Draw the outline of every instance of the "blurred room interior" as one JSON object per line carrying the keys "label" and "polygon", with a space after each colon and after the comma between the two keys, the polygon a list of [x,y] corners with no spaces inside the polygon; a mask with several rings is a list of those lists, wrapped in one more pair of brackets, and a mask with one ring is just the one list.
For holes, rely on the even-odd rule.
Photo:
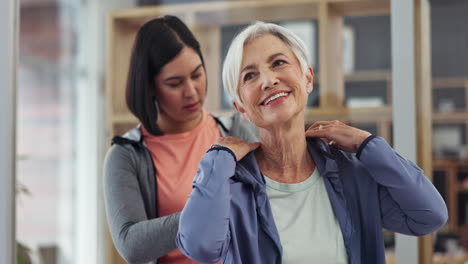
{"label": "blurred room interior", "polygon": [[[306,127],[315,121],[338,119],[383,137],[391,144],[396,143],[395,128],[400,100],[393,91],[397,68],[405,65],[395,65],[395,41],[399,41],[399,34],[413,33],[414,43],[406,48],[414,51],[415,99],[410,106],[416,109],[416,160],[430,177],[448,205],[449,221],[439,232],[416,241],[419,263],[468,263],[468,51],[468,0],[413,0],[413,24],[395,29],[392,20],[405,15],[390,5],[397,0],[360,0],[224,1],[152,0],[124,1],[18,0],[19,17],[16,74],[16,152],[15,237],[18,263],[59,264],[92,263],[125,263],[117,253],[108,234],[102,197],[102,161],[112,136],[121,134],[138,123],[130,114],[124,103],[125,80],[130,51],[136,31],[145,21],[163,14],[176,14],[189,25],[201,42],[207,68],[209,88],[205,108],[211,112],[225,114],[233,111],[228,96],[223,92],[220,78],[222,61],[231,40],[242,27],[256,20],[278,23],[300,34],[310,49],[310,61],[316,73],[314,94],[309,96]],[[393,233],[384,230],[388,263],[396,263],[396,239]]]}

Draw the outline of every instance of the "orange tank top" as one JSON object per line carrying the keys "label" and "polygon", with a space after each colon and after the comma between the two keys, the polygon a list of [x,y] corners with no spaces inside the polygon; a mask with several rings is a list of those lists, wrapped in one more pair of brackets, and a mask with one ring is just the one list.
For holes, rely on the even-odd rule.
{"label": "orange tank top", "polygon": [[[202,120],[198,126],[191,130],[186,132],[175,134],[168,134],[161,136],[153,136],[142,127],[142,131],[145,143],[149,150],[156,168],[157,188],[158,216],[166,216],[178,212],[182,210],[192,190],[192,182],[197,171],[199,162],[209,148],[221,135],[216,122],[213,117],[204,111]],[[176,249],[159,259],[160,264],[189,264],[198,263],[187,258],[181,253],[179,249]]]}

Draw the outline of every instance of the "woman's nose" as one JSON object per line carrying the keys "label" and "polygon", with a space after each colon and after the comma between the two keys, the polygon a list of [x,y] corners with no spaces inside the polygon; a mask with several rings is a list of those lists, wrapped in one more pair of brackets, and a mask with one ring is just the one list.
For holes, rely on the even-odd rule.
{"label": "woman's nose", "polygon": [[187,97],[194,97],[197,93],[197,88],[195,82],[191,81],[188,81],[186,86],[184,90],[184,96]]}
{"label": "woman's nose", "polygon": [[262,90],[266,90],[267,89],[272,88],[278,84],[279,84],[279,81],[276,75],[276,73],[270,70],[269,70],[262,72]]}

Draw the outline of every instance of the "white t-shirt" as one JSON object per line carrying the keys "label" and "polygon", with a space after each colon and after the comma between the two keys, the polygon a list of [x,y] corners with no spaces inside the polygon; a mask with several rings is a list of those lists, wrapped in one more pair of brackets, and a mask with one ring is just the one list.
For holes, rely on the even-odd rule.
{"label": "white t-shirt", "polygon": [[288,264],[315,263],[326,264],[344,264],[348,263],[346,250],[344,244],[342,233],[337,219],[333,211],[328,195],[323,178],[316,169],[310,177],[302,182],[294,184],[279,183],[265,176],[267,194],[269,199],[275,223],[278,230],[283,249],[282,264]]}

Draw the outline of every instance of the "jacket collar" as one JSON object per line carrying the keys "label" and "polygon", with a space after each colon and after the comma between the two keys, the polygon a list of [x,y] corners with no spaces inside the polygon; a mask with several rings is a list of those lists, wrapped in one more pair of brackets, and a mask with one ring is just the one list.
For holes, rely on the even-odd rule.
{"label": "jacket collar", "polygon": [[311,155],[315,163],[318,170],[322,176],[337,178],[339,169],[336,160],[336,150],[330,148],[325,142],[318,138],[307,138],[307,142],[309,154]]}
{"label": "jacket collar", "polygon": [[140,127],[141,129],[141,124],[138,124],[137,126],[126,132],[123,136],[125,138],[129,140],[137,142],[141,142],[143,138],[143,137]]}
{"label": "jacket collar", "polygon": [[[279,234],[275,225],[266,190],[266,186],[264,177],[259,168],[255,157],[254,150],[246,155],[243,159],[239,161],[236,167],[236,173],[233,179],[242,182],[251,186],[253,190],[256,202],[257,212],[261,225],[264,230],[272,239],[280,252],[282,252],[282,246],[280,242]],[[343,198],[341,182],[338,176],[338,167],[334,155],[326,143],[317,138],[308,138],[307,140],[308,150],[311,156],[312,156],[321,175],[328,177],[333,189],[340,194],[338,196]]]}
{"label": "jacket collar", "polygon": [[[321,175],[334,178],[339,178],[338,174],[339,170],[336,160],[336,150],[331,149],[328,144],[327,144],[318,138],[307,138],[307,145],[309,154],[311,155]],[[242,173],[235,176],[240,180],[245,183],[250,184],[254,186],[258,184],[262,185],[266,184],[265,183],[264,177],[259,168],[255,157],[254,150],[246,155],[243,159],[239,161],[238,165],[244,172],[248,172],[249,175],[246,177]]]}

